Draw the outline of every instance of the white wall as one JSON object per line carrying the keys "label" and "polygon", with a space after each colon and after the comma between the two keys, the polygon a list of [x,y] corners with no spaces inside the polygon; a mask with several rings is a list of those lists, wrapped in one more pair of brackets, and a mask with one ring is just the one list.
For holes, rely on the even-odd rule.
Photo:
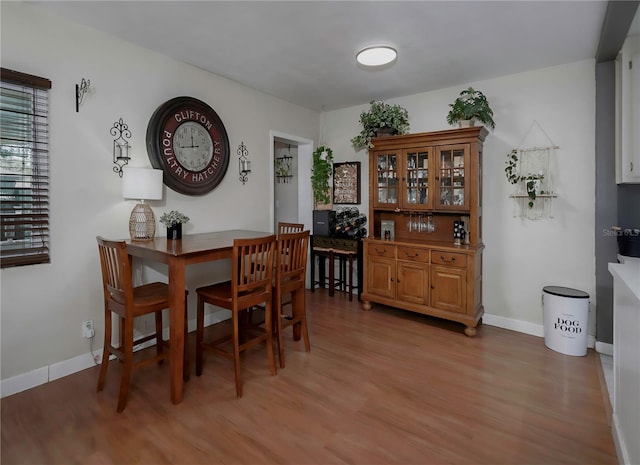
{"label": "white wall", "polygon": [[[180,210],[191,218],[182,234],[237,228],[270,230],[270,130],[314,140],[318,137],[318,113],[288,103],[85,27],[71,23],[20,2],[2,2],[1,33],[1,66],[51,79],[50,107],[51,207],[50,240],[51,264],[5,269],[1,272],[1,346],[3,391],[6,379],[36,370],[39,376],[47,376],[48,366],[89,353],[88,341],[81,337],[81,321],[94,319],[96,326],[96,346],[101,347],[103,322],[101,284],[95,235],[128,238],[128,218],[135,202],[122,200],[121,179],[112,170],[112,137],[108,132],[118,118],[123,118],[132,132],[131,166],[150,166],[145,145],[146,126],[153,111],[165,101],[177,96],[191,96],[207,102],[220,116],[229,135],[231,154],[228,172],[219,186],[207,195],[199,197],[185,196],[165,188],[163,201],[149,202],[157,215],[172,209]],[[189,289],[215,278],[225,270],[223,266],[198,265],[189,268],[187,277]],[[253,166],[246,186],[238,180],[236,149],[241,142],[245,143]],[[91,93],[86,96],[79,113],[75,113],[75,86],[83,77],[91,80]],[[166,279],[162,265],[145,270],[145,279]],[[189,304],[193,314],[195,299],[192,291]],[[158,235],[165,235],[159,224]]]}
{"label": "white wall", "polygon": [[[485,245],[483,275],[483,299],[486,315],[485,322],[542,336],[541,292],[545,285],[555,285],[571,287],[588,292],[595,303],[595,247],[593,239],[595,206],[595,64],[591,59],[574,63],[469,84],[485,93],[495,114],[496,129],[487,136],[484,146],[483,183],[484,198],[483,237]],[[504,171],[506,155],[511,149],[549,144],[542,134],[534,131],[524,140],[535,120],[559,148],[557,152],[555,218],[532,221],[513,217],[513,202],[508,196],[514,187],[507,182]],[[365,105],[326,113],[326,141],[333,149],[336,162],[358,160],[363,163],[363,211],[368,211],[368,161],[366,151],[355,152],[348,141],[359,132],[359,113],[369,107]],[[412,133],[448,129],[446,118],[450,104],[466,85],[389,100],[386,102],[400,104],[408,110]]]}
{"label": "white wall", "polygon": [[[184,233],[237,228],[269,229],[271,219],[269,166],[270,132],[317,140],[320,115],[97,32],[59,19],[22,3],[2,2],[1,66],[51,79],[51,264],[1,270],[1,345],[3,394],[11,380],[35,369],[40,379],[64,374],[66,361],[81,358],[89,352],[88,342],[81,337],[80,323],[91,318],[96,322],[96,341],[102,338],[101,290],[95,236],[128,237],[128,217],[134,203],[121,199],[121,179],[112,172],[110,128],[121,116],[132,130],[132,166],[149,166],[145,145],[146,124],[154,109],[166,100],[184,94],[207,101],[223,119],[232,146],[229,170],[221,185],[204,197],[183,196],[165,188],[164,200],[151,203],[157,215],[174,208],[192,217]],[[595,91],[594,62],[590,60],[470,84],[486,93],[494,110],[497,129],[488,136],[484,148],[484,300],[485,322],[542,335],[541,288],[547,284],[574,287],[588,292],[595,302],[594,213],[595,187]],[[558,146],[555,218],[531,222],[512,217],[511,188],[504,175],[504,158],[511,148],[518,147],[535,119]],[[325,113],[326,144],[333,149],[335,161],[362,161],[362,212],[368,212],[367,152],[354,152],[349,141],[359,131],[358,114],[369,105]],[[412,133],[445,129],[448,106],[464,86],[388,100],[408,108]],[[223,267],[199,265],[189,268],[187,277],[189,289],[222,275]],[[236,147],[244,141],[253,166],[248,183],[243,186],[237,179]],[[92,91],[76,114],[73,87],[83,77],[91,80]],[[145,269],[146,279],[166,279],[162,265]],[[299,186],[300,192],[309,190],[308,183]]]}

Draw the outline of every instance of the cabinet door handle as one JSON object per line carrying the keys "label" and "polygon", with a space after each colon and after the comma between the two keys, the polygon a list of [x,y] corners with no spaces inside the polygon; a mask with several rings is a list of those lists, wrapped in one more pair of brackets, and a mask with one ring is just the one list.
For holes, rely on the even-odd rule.
{"label": "cabinet door handle", "polygon": [[417,253],[413,253],[415,254],[411,255],[407,252],[405,252],[405,256],[408,258],[416,258],[420,255]]}
{"label": "cabinet door handle", "polygon": [[380,255],[384,254],[386,251],[386,249],[383,249],[381,250],[377,248],[375,248],[375,252]]}
{"label": "cabinet door handle", "polygon": [[430,287],[432,290],[435,289],[435,288],[432,284]]}
{"label": "cabinet door handle", "polygon": [[446,263],[450,263],[455,261],[455,257],[452,257],[451,260],[446,260],[444,256],[442,256],[440,257],[442,261]]}

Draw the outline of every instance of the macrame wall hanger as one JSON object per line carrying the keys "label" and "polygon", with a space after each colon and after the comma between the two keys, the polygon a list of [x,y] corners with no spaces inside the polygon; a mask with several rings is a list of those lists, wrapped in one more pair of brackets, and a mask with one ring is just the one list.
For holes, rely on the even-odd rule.
{"label": "macrame wall hanger", "polygon": [[[551,149],[559,149],[559,146],[557,146],[542,127],[537,120],[533,120],[533,121],[524,135],[520,142],[517,146],[519,151],[527,151]],[[543,135],[544,135],[548,142],[548,146],[538,147],[522,148],[522,146],[527,139],[530,135],[534,128],[537,127]]]}
{"label": "macrame wall hanger", "polygon": [[[537,120],[533,120],[517,147],[517,153],[518,167],[516,171],[521,177],[516,191],[509,196],[514,199],[514,216],[529,219],[553,218],[552,202],[557,196],[554,188],[555,174],[554,163],[555,151],[559,148],[540,125]],[[543,138],[536,138],[534,146],[523,147],[535,130],[542,134]]]}

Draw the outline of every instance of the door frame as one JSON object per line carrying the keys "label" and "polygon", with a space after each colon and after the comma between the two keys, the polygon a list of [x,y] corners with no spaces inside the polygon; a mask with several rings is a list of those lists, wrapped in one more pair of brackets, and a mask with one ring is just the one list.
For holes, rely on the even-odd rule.
{"label": "door frame", "polygon": [[[311,174],[312,160],[312,155],[314,148],[314,144],[313,140],[308,139],[277,131],[271,130],[269,135],[270,141],[269,170],[270,216],[270,230],[275,231],[274,216],[275,218],[275,170],[274,163],[275,159],[274,144],[277,138],[280,142],[295,144],[298,148],[297,171],[294,175],[298,190],[298,222],[303,223],[306,229],[311,230],[313,203],[310,178]],[[309,182],[299,182],[304,176],[308,176]]]}

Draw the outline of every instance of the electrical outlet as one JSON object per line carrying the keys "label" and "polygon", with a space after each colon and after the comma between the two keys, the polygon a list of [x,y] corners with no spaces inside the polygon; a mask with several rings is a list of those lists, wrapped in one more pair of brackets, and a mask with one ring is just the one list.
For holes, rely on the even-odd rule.
{"label": "electrical outlet", "polygon": [[83,337],[86,338],[92,338],[96,335],[95,334],[93,323],[93,320],[89,320],[82,323],[82,327]]}

